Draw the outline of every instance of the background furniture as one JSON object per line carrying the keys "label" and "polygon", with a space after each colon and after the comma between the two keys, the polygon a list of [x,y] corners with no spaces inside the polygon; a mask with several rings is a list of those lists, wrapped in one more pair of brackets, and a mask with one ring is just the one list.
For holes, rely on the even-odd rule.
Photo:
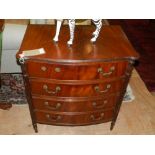
{"label": "background furniture", "polygon": [[1,67],[1,62],[2,48],[2,33],[4,26],[4,20],[2,19],[0,19],[0,69]]}
{"label": "background furniture", "polygon": [[21,62],[22,70],[24,77],[27,97],[34,129],[37,133],[37,123],[59,125],[84,125],[101,123],[109,121],[112,121],[111,125],[111,129],[113,128],[118,115],[123,97],[133,68],[133,64],[138,55],[131,45],[123,32],[119,26],[106,26],[101,30],[101,34],[96,44],[90,43],[91,34],[94,29],[90,26],[77,26],[75,33],[75,44],[71,47],[66,46],[66,42],[69,36],[67,27],[63,26],[62,31],[58,45],[51,41],[51,34],[55,34],[55,27],[44,25],[29,25],[24,37],[22,44],[18,53],[17,54],[17,59],[21,60],[19,54],[21,54],[23,50],[29,50],[43,47],[45,49],[46,53],[42,55],[27,57],[25,57],[23,62]]}
{"label": "background furniture", "polygon": [[19,65],[17,64],[16,59],[16,54],[19,49],[20,46],[26,29],[27,27],[27,25],[11,24],[5,24],[3,34],[2,49],[1,66],[1,73],[21,73],[21,69]]}
{"label": "background furniture", "polygon": [[[2,56],[1,57],[2,53],[2,35],[4,27],[4,20],[2,19],[0,19],[0,75],[1,73],[1,58]],[[5,109],[5,110],[10,108],[12,105],[10,104],[0,104],[0,109]],[[0,77],[0,88],[1,86],[1,75]]]}
{"label": "background furniture", "polygon": [[155,49],[155,20],[153,19],[114,19],[112,20],[108,20],[110,24],[111,25],[121,25],[128,38],[131,42],[136,50],[140,55],[139,63],[136,67],[136,69],[150,92],[155,92]]}
{"label": "background furniture", "polygon": [[[19,65],[17,64],[15,55],[19,49],[19,47],[21,44],[27,25],[23,25],[13,24],[14,23],[10,24],[6,23],[5,22],[4,18],[3,21],[1,18],[0,23],[0,43],[0,74],[7,73],[21,73],[21,70]],[[10,103],[0,103],[0,108],[6,110],[11,108],[12,106],[12,104]],[[2,33],[3,30],[3,35]],[[1,85],[1,80],[0,83]]]}
{"label": "background furniture", "polygon": [[[4,20],[2,19],[0,19],[0,74],[1,72],[1,62],[2,48],[2,33],[4,26]],[[0,79],[0,88],[1,86],[1,77]]]}

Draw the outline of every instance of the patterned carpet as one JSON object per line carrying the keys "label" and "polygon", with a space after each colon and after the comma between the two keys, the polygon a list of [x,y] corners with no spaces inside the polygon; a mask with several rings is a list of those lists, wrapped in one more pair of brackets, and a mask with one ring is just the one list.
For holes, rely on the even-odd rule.
{"label": "patterned carpet", "polygon": [[25,95],[25,90],[23,80],[22,74],[3,74],[1,75],[1,79],[2,85],[0,91],[0,103],[4,103],[21,104],[26,104],[27,102]]}
{"label": "patterned carpet", "polygon": [[[27,102],[25,94],[25,88],[24,86],[22,74],[3,74],[1,75],[1,79],[2,85],[0,91],[0,103],[4,103],[19,104],[27,104]],[[132,91],[130,87],[131,86],[128,86],[127,91],[124,97],[124,102],[128,102],[133,100],[134,98],[134,94],[133,96]]]}

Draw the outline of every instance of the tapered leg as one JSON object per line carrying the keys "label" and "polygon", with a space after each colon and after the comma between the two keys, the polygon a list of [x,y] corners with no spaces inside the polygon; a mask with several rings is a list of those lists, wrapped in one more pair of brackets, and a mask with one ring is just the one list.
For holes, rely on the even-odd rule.
{"label": "tapered leg", "polygon": [[110,130],[114,130],[113,129],[115,125],[116,120],[111,122]]}
{"label": "tapered leg", "polygon": [[33,127],[36,133],[38,133],[38,130],[36,122],[35,124],[34,122]]}

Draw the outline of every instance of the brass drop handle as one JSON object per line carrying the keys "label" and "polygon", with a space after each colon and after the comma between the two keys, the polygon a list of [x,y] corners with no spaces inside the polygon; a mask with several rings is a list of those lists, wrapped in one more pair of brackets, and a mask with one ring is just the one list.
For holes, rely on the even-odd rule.
{"label": "brass drop handle", "polygon": [[44,104],[46,107],[47,108],[51,110],[59,110],[61,106],[61,103],[58,103],[54,106],[49,105],[49,102],[47,101],[45,101]]}
{"label": "brass drop handle", "polygon": [[110,89],[111,85],[109,84],[107,84],[106,89],[101,91],[99,87],[100,86],[95,86],[94,88],[96,92],[103,93],[109,92],[107,91]]}
{"label": "brass drop handle", "polygon": [[92,121],[99,121],[103,119],[104,117],[104,113],[101,113],[99,117],[95,117],[94,115],[91,115],[90,118]]}
{"label": "brass drop handle", "polygon": [[96,104],[98,103],[94,102],[92,104],[95,109],[100,109],[105,107],[105,105],[109,102],[106,100],[104,100],[102,104],[98,105]]}
{"label": "brass drop handle", "polygon": [[56,122],[61,120],[63,118],[59,115],[55,116],[52,117],[50,114],[46,114],[46,119],[47,117],[48,121]]}
{"label": "brass drop handle", "polygon": [[45,84],[44,83],[43,88],[48,94],[57,94],[60,90],[61,92],[61,87],[60,86],[56,86],[55,91],[49,90],[48,86]]}
{"label": "brass drop handle", "polygon": [[107,76],[112,74],[115,69],[115,66],[112,66],[110,69],[110,71],[106,73],[104,72],[102,67],[98,68],[98,73],[99,73],[103,76]]}
{"label": "brass drop handle", "polygon": [[57,67],[55,68],[55,72],[59,73],[60,71],[61,73],[61,68]]}
{"label": "brass drop handle", "polygon": [[45,72],[47,69],[45,66],[41,66],[41,70]]}

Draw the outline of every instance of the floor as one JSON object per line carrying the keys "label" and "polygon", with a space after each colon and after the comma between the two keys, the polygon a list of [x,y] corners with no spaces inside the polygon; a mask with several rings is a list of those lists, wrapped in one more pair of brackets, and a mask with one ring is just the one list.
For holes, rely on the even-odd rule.
{"label": "floor", "polygon": [[110,135],[135,134],[133,135],[145,134],[150,135],[155,134],[155,96],[149,93],[144,84],[135,70],[134,70],[130,83],[131,87],[136,98],[134,101],[127,103],[123,103],[115,126],[113,130],[111,131],[109,130],[110,126],[110,123],[106,123],[97,125],[86,126],[74,127],[52,126],[48,125],[42,125],[38,124],[38,128],[39,132],[37,133],[34,132],[31,122],[30,113],[29,115],[28,105],[14,106],[9,110],[0,110],[0,134],[3,135],[7,135],[5,134],[12,135],[56,135],[103,135],[107,134]]}

